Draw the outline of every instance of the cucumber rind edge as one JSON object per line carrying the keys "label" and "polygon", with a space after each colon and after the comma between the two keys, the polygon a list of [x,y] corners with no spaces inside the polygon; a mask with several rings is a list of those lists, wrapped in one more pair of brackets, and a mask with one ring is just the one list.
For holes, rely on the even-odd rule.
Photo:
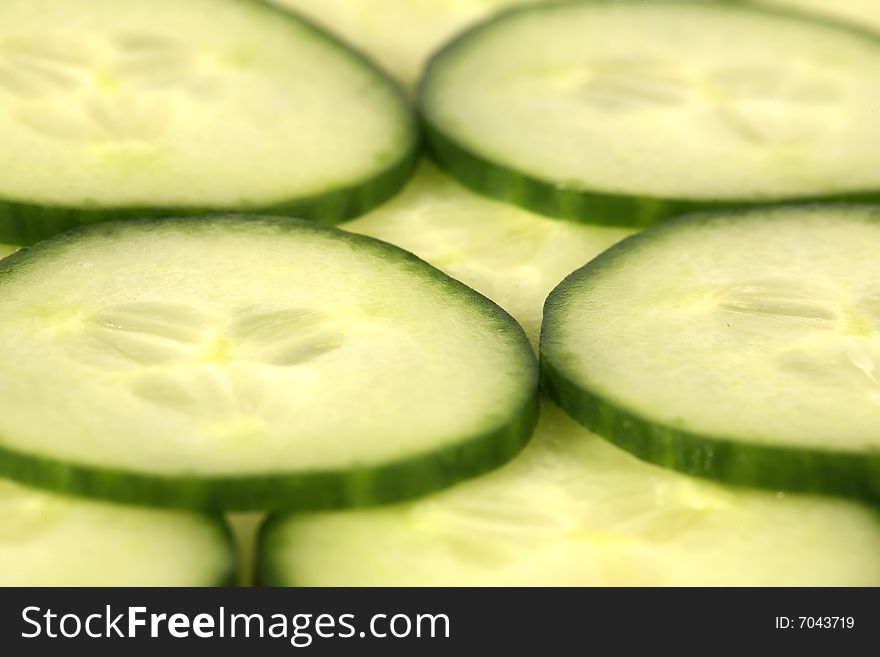
{"label": "cucumber rind edge", "polygon": [[357,469],[339,469],[307,472],[214,476],[169,476],[90,466],[23,452],[0,445],[0,475],[34,487],[69,494],[121,503],[166,508],[229,511],[309,511],[371,506],[417,497],[489,471],[509,460],[523,448],[531,436],[538,414],[538,398],[536,392],[505,426],[403,460]]}
{"label": "cucumber rind edge", "polygon": [[208,214],[237,213],[273,215],[305,220],[324,225],[334,225],[357,217],[377,207],[394,196],[405,186],[418,164],[419,146],[417,139],[400,160],[370,179],[351,186],[302,199],[265,206],[243,207],[104,207],[86,207],[48,206],[0,198],[0,242],[23,246],[28,246],[66,231],[99,223],[124,220],[196,217]]}
{"label": "cucumber rind edge", "polygon": [[541,389],[574,419],[583,426],[643,460],[695,476],[734,485],[781,491],[836,495],[880,504],[880,453],[865,455],[836,451],[757,444],[693,433],[650,421],[594,393],[580,388],[550,363],[547,357],[541,356]]}

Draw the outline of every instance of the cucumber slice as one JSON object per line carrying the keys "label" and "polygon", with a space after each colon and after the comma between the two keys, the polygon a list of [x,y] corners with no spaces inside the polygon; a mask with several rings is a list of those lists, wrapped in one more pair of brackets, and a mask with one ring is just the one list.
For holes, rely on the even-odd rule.
{"label": "cucumber slice", "polygon": [[423,163],[416,176],[398,197],[370,214],[341,226],[346,230],[371,236],[394,244],[412,252],[493,300],[513,315],[524,328],[533,344],[537,348],[544,301],[549,292],[569,273],[632,232],[625,229],[584,225],[554,221],[472,193],[428,163]]}
{"label": "cucumber slice", "polygon": [[460,30],[494,12],[506,7],[524,4],[532,0],[271,0],[276,4],[293,9],[311,18],[328,29],[335,31],[368,54],[409,87],[414,86],[430,53]]}
{"label": "cucumber slice", "polygon": [[880,38],[857,30],[754,6],[717,2],[607,2],[587,1],[535,5],[506,13],[457,39],[431,60],[420,90],[421,106],[427,124],[429,145],[437,162],[476,191],[552,216],[589,222],[646,226],[688,210],[796,202],[805,199],[880,199],[880,124],[872,115],[880,97]]}
{"label": "cucumber slice", "polygon": [[880,207],[815,206],[696,216],[678,220],[627,239],[566,279],[547,299],[541,344],[545,390],[579,421],[642,458],[695,474],[735,483],[791,490],[836,493],[880,500],[880,259]]}
{"label": "cucumber slice", "polygon": [[516,453],[531,434],[536,410],[537,364],[521,327],[496,305],[404,251],[372,239],[309,223],[279,218],[229,217],[225,218],[110,223],[84,228],[24,250],[0,262],[0,459],[0,473],[33,485],[124,501],[158,505],[239,509],[318,508],[379,503],[424,493],[493,468]]}
{"label": "cucumber slice", "polygon": [[13,245],[0,244],[0,258],[3,258],[17,251],[21,247]]}
{"label": "cucumber slice", "polygon": [[261,579],[266,584],[315,586],[530,585],[728,585],[880,585],[880,519],[875,510],[848,501],[750,491],[704,482],[638,461],[576,425],[550,403],[543,407],[534,439],[520,456],[500,470],[412,503],[368,510],[273,516],[264,529],[259,551]]}
{"label": "cucumber slice", "polygon": [[171,216],[216,210],[265,211],[330,223],[354,217],[391,196],[402,186],[414,166],[416,145],[413,116],[395,85],[370,64],[325,33],[282,10],[249,0],[9,0],[0,3],[0,132],[4,137],[0,162],[0,242],[31,243],[75,225],[130,216]]}
{"label": "cucumber slice", "polygon": [[75,499],[25,488],[13,482],[0,481],[0,586],[228,586],[233,580],[233,552],[228,529],[219,518],[192,513],[148,509]]}
{"label": "cucumber slice", "polygon": [[831,3],[827,0],[760,0],[761,3],[779,7],[810,11],[830,17],[847,21],[876,29],[880,27],[880,0],[835,0]]}

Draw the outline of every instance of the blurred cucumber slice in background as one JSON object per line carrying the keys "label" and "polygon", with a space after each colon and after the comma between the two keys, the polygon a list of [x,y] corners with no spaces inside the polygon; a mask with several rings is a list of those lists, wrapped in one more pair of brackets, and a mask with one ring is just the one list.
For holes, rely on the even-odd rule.
{"label": "blurred cucumber slice in background", "polygon": [[350,43],[359,48],[409,87],[414,86],[421,73],[424,64],[432,52],[459,31],[495,12],[511,7],[528,3],[534,0],[271,0],[276,4],[294,9],[325,27],[337,33]]}
{"label": "blurred cucumber slice in background", "polygon": [[397,198],[359,219],[343,224],[341,228],[387,241],[412,252],[501,305],[522,324],[535,346],[540,328],[543,303],[550,290],[568,274],[632,232],[627,229],[560,222],[475,194],[425,161],[415,177]]}
{"label": "blurred cucumber slice in background", "polygon": [[219,586],[233,584],[233,550],[229,530],[218,517],[195,513],[159,510],[78,499],[31,489],[9,481],[0,480],[0,586]]}

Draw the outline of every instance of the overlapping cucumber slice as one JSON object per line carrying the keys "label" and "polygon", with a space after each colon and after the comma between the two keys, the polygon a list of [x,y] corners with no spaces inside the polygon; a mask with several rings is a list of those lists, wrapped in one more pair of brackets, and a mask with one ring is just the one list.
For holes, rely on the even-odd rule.
{"label": "overlapping cucumber slice", "polygon": [[686,211],[796,202],[805,199],[880,199],[880,125],[872,116],[880,96],[880,38],[867,32],[747,3],[709,2],[605,2],[586,0],[535,5],[510,12],[456,39],[431,61],[419,91],[432,153],[445,169],[479,192],[556,217],[598,223],[646,226]]}
{"label": "overlapping cucumber slice", "polygon": [[880,500],[880,258],[880,207],[813,206],[686,217],[629,238],[570,276],[548,297],[540,346],[545,390],[582,423],[647,460],[724,481],[781,489],[835,493]]}
{"label": "overlapping cucumber slice", "polygon": [[0,133],[4,138],[0,163],[0,242],[30,243],[79,224],[131,216],[172,216],[210,211],[265,211],[330,223],[357,216],[391,196],[403,185],[414,165],[416,144],[413,116],[395,84],[358,55],[327,34],[280,9],[259,1],[233,0],[9,0],[0,4]]}
{"label": "overlapping cucumber slice", "polygon": [[318,508],[371,504],[415,496],[489,470],[514,455],[530,436],[536,412],[537,364],[521,327],[498,306],[403,250],[382,242],[309,223],[276,218],[228,217],[105,224],[74,232],[21,251],[0,265],[0,473],[35,485],[121,501],[171,506],[239,509]]}
{"label": "overlapping cucumber slice", "polygon": [[219,518],[195,513],[138,508],[78,499],[37,491],[6,480],[0,480],[0,586],[218,586],[232,584],[234,571],[232,546],[228,530]]}

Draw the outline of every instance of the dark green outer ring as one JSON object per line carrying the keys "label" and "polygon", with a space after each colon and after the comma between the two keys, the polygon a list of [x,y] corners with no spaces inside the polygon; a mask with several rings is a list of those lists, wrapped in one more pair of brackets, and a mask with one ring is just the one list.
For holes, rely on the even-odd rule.
{"label": "dark green outer ring", "polygon": [[397,194],[404,186],[416,168],[421,150],[418,121],[401,86],[366,56],[312,21],[291,10],[260,0],[231,0],[237,2],[258,6],[263,10],[277,14],[280,20],[295,21],[370,72],[378,84],[385,84],[392,90],[406,122],[405,149],[394,161],[367,177],[344,186],[305,197],[296,197],[263,205],[259,204],[219,206],[102,206],[99,199],[90,205],[76,206],[41,204],[37,200],[0,197],[0,244],[29,245],[75,227],[116,220],[175,217],[231,212],[287,216],[332,225],[361,216]]}
{"label": "dark green outer ring", "polygon": [[501,427],[431,451],[393,462],[347,469],[301,472],[216,476],[202,476],[195,474],[164,475],[85,465],[18,451],[0,445],[0,475],[39,488],[122,503],[170,508],[236,511],[255,510],[285,510],[308,511],[371,506],[417,497],[489,471],[509,460],[523,448],[532,434],[538,413],[537,394],[534,394],[509,422]]}
{"label": "dark green outer ring", "polygon": [[0,290],[6,277],[14,276],[22,265],[90,235],[114,236],[118,232],[138,229],[138,224],[177,224],[183,227],[205,225],[221,227],[224,223],[246,226],[249,221],[272,226],[282,233],[320,233],[388,260],[395,260],[438,285],[450,296],[464,297],[493,319],[494,331],[508,333],[511,347],[519,350],[523,360],[523,398],[497,426],[478,433],[448,439],[446,443],[428,451],[383,463],[324,470],[205,476],[197,473],[159,474],[112,467],[90,465],[32,453],[4,445],[0,435],[0,475],[43,489],[124,503],[170,508],[235,511],[258,510],[315,510],[370,506],[416,497],[492,470],[515,456],[530,439],[538,417],[538,365],[525,332],[509,314],[492,301],[403,249],[376,239],[309,222],[286,218],[230,215],[103,223],[76,229],[21,250],[0,261]]}
{"label": "dark green outer ring", "polygon": [[326,225],[333,225],[359,216],[371,210],[392,197],[406,184],[418,161],[418,145],[415,141],[406,154],[389,168],[366,181],[346,188],[307,198],[269,206],[210,208],[184,207],[79,207],[45,206],[33,203],[24,203],[0,198],[0,243],[16,245],[29,245],[74,228],[110,221],[204,215],[219,212],[241,212],[251,214],[268,214],[309,220]]}
{"label": "dark green outer ring", "polygon": [[278,513],[269,515],[259,529],[255,554],[255,563],[254,572],[255,586],[264,587],[296,587],[300,585],[291,578],[284,575],[284,570],[276,561],[275,556],[282,553],[285,549],[283,528],[285,523],[293,517],[282,513]]}
{"label": "dark green outer ring", "polygon": [[[776,206],[798,205],[817,202],[880,203],[880,189],[779,198],[745,199],[718,199],[708,200],[612,193],[566,182],[545,179],[523,172],[468,148],[431,118],[429,95],[435,76],[459,47],[466,47],[471,40],[479,38],[481,31],[505,20],[510,16],[542,11],[565,5],[592,4],[607,4],[606,0],[559,0],[549,3],[524,5],[504,11],[457,36],[430,59],[419,86],[417,97],[428,151],[437,164],[460,182],[477,193],[516,205],[545,216],[584,223],[631,227],[647,227],[679,215],[696,212]],[[717,9],[724,7],[772,15],[796,17],[803,21],[826,25],[875,42],[880,51],[880,35],[866,29],[811,14],[741,2],[725,2],[709,3],[690,0],[668,0],[668,4],[685,4]]]}
{"label": "dark green outer ring", "polygon": [[689,432],[655,423],[617,405],[588,390],[581,389],[551,364],[549,356],[542,356],[542,384],[544,392],[582,425],[645,461],[700,477],[732,484],[781,491],[838,495],[880,504],[880,452],[871,455],[747,443]]}
{"label": "dark green outer ring", "polygon": [[[756,443],[730,437],[695,433],[656,422],[602,394],[579,384],[565,373],[565,364],[546,346],[553,334],[555,316],[564,314],[568,300],[575,296],[584,281],[600,277],[604,268],[648,240],[674,232],[685,226],[748,213],[743,211],[685,216],[625,239],[568,276],[550,294],[546,300],[541,334],[540,361],[542,390],[574,419],[586,428],[644,460],[700,477],[732,484],[781,491],[828,494],[858,499],[880,505],[880,449],[859,452],[796,447]],[[828,209],[835,212],[857,211],[871,214],[880,223],[880,206],[871,209],[834,206]],[[822,206],[806,208],[814,211]]]}

